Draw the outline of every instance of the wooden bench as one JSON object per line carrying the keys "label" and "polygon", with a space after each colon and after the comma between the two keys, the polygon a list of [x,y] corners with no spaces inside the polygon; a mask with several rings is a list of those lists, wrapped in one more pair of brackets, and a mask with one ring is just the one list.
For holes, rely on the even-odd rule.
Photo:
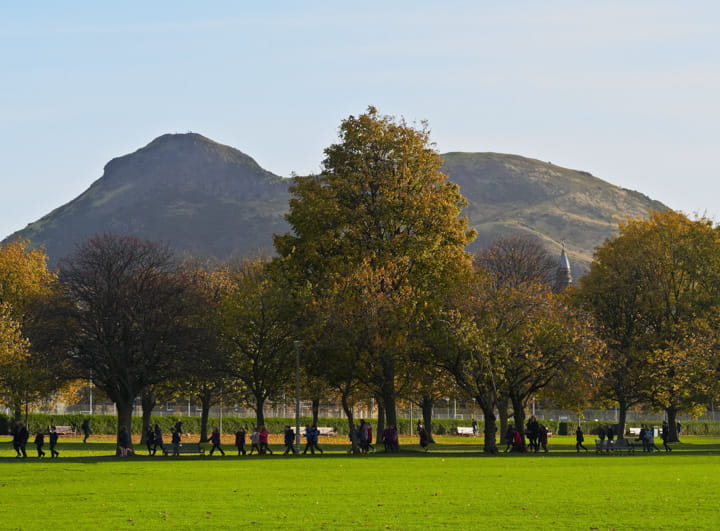
{"label": "wooden bench", "polygon": [[462,436],[473,436],[473,428],[471,427],[457,427],[456,430],[457,431],[457,435]]}
{"label": "wooden bench", "polygon": [[[207,443],[181,443],[178,450],[178,454],[191,454],[191,453],[203,455],[206,453],[206,449]],[[163,455],[168,456],[173,456],[173,447],[172,443],[163,445],[164,451]]]}
{"label": "wooden bench", "polygon": [[55,426],[55,430],[58,435],[74,435],[75,431],[72,426]]}

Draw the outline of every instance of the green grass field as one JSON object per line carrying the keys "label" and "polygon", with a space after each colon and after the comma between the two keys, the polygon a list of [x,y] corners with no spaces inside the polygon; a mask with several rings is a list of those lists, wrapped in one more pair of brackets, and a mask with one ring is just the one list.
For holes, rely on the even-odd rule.
{"label": "green grass field", "polygon": [[372,454],[365,456],[347,456],[345,441],[323,445],[327,452],[322,456],[249,456],[163,458],[142,456],[123,459],[112,457],[114,446],[109,442],[92,442],[84,445],[77,440],[65,440],[60,446],[61,460],[16,459],[7,439],[0,439],[0,529],[185,529],[199,526],[218,529],[256,528],[265,529],[437,529],[720,529],[720,439],[688,438],[671,453],[617,455],[575,454],[572,437],[553,437],[549,454],[511,454],[487,457],[479,453],[478,438],[441,438],[428,454],[420,453],[414,439],[407,439],[404,451],[397,455]]}

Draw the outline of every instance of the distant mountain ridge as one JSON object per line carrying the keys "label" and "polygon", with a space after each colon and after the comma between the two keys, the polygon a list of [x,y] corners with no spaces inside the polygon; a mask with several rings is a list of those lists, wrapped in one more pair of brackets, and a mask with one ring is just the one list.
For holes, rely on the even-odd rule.
{"label": "distant mountain ridge", "polygon": [[[28,238],[35,246],[44,246],[52,264],[74,250],[76,243],[95,234],[109,232],[168,242],[180,254],[218,257],[222,259],[272,252],[272,234],[291,230],[284,217],[288,207],[290,181],[261,168],[252,158],[238,150],[194,133],[162,135],[135,152],[113,159],[105,166],[103,175],[78,197],[10,236]],[[594,248],[615,231],[619,220],[647,215],[649,209],[664,210],[666,206],[642,194],[614,186],[585,172],[562,168],[549,163],[514,155],[491,153],[446,153],[443,168],[450,181],[458,184],[469,203],[465,211],[470,225],[478,230],[478,238],[468,249],[474,250],[482,247],[504,232],[519,232],[535,235],[559,253],[561,241],[567,247],[576,275],[589,263]]]}

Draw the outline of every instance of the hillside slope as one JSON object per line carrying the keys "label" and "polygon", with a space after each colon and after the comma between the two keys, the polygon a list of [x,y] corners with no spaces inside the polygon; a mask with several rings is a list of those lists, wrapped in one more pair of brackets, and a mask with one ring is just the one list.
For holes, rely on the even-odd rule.
{"label": "hillside slope", "polygon": [[482,248],[503,232],[517,232],[535,235],[544,241],[559,254],[561,245],[565,244],[577,275],[591,261],[594,248],[615,232],[619,222],[631,217],[645,217],[650,209],[665,210],[665,205],[642,194],[612,185],[586,172],[567,169],[549,163],[514,155],[491,153],[456,153],[443,154],[444,163],[443,169],[452,181],[459,185],[469,204],[465,212],[471,225],[478,231],[478,238],[471,245],[471,250]]}
{"label": "hillside slope", "polygon": [[[248,155],[194,133],[163,135],[136,152],[113,159],[105,167],[103,175],[81,195],[8,238],[20,236],[45,247],[52,264],[72,251],[77,243],[95,234],[109,232],[168,242],[178,253],[225,258],[272,252],[272,234],[288,232],[289,226],[283,217],[288,207],[290,181],[264,170]],[[544,162],[519,156],[490,153],[449,153],[444,155],[444,170],[451,181],[459,184],[470,204],[465,212],[472,227],[478,229],[478,239],[470,246],[470,250],[481,248],[502,233],[510,231],[532,234],[546,242],[550,251],[558,253],[562,242],[566,245],[576,277],[588,265],[595,247],[616,230],[618,221],[631,217],[644,217],[650,209],[664,210],[668,207],[641,194],[614,186],[585,172],[566,169]]]}

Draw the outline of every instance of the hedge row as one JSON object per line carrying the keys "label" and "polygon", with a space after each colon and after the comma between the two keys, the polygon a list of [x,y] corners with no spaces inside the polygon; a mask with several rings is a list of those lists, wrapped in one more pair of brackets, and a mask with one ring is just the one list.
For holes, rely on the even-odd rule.
{"label": "hedge row", "polygon": [[[94,415],[89,417],[81,414],[53,415],[34,413],[28,416],[28,428],[31,433],[41,430],[45,431],[51,425],[72,426],[79,434],[81,424],[86,418],[90,418],[91,433],[102,434],[114,434],[117,428],[117,417],[110,415]],[[178,420],[182,420],[184,432],[197,434],[200,430],[200,417],[164,416],[152,418],[152,424],[157,423],[163,432],[168,433]],[[699,435],[720,436],[720,422],[688,421],[682,423],[681,435]],[[455,434],[457,427],[470,427],[470,420],[434,419],[432,425],[434,433],[440,435]],[[224,433],[233,433],[241,426],[251,430],[255,423],[255,418],[224,417],[222,421]],[[577,426],[577,422],[560,422],[552,420],[540,420],[553,434],[573,434]],[[346,418],[319,418],[318,426],[333,427],[338,434],[348,434],[348,426]],[[295,426],[295,418],[266,418],[266,428],[272,433],[281,433],[285,425]],[[609,422],[583,421],[582,425],[584,433],[588,435],[596,435],[601,425],[613,424]],[[402,434],[414,433],[414,425],[418,420],[398,419],[398,431]],[[9,434],[12,422],[11,417],[0,414],[0,434]],[[132,433],[140,433],[142,422],[141,417],[133,416]],[[220,425],[219,418],[209,418],[208,425],[209,430]],[[301,417],[301,427],[311,423],[311,417]],[[640,427],[644,422],[627,422],[626,427]],[[660,426],[662,422],[645,422],[650,426]],[[479,434],[483,433],[483,423],[479,421]],[[378,421],[371,418],[371,423],[375,429]]]}
{"label": "hedge row", "polygon": [[[95,415],[91,416],[78,414],[54,415],[33,413],[28,416],[28,428],[31,433],[41,430],[47,430],[48,426],[53,425],[72,426],[77,433],[81,432],[80,427],[86,418],[90,419],[91,432],[98,434],[112,434],[116,432],[117,426],[117,417],[112,415]],[[188,433],[200,433],[200,417],[174,416],[152,417],[151,423],[158,424],[163,432],[167,433],[179,419],[183,422],[183,432]],[[459,426],[470,426],[469,421],[439,419],[433,421],[433,432],[440,435],[455,433],[455,429]],[[250,429],[255,425],[255,418],[224,417],[222,421],[223,433],[233,433],[241,426]],[[286,425],[294,426],[296,422],[294,418],[266,418],[265,425],[270,433],[281,433]],[[318,422],[319,426],[333,427],[338,434],[348,434],[348,423],[346,418],[320,418]],[[9,434],[12,419],[5,415],[0,415],[0,434]],[[398,429],[401,434],[411,433],[411,424],[410,419],[398,419]],[[132,433],[139,433],[142,426],[142,418],[134,416],[132,422]],[[211,417],[208,421],[209,430],[221,424],[218,417]],[[301,427],[311,423],[311,417],[301,417]],[[371,418],[371,424],[376,427],[377,421]]]}

